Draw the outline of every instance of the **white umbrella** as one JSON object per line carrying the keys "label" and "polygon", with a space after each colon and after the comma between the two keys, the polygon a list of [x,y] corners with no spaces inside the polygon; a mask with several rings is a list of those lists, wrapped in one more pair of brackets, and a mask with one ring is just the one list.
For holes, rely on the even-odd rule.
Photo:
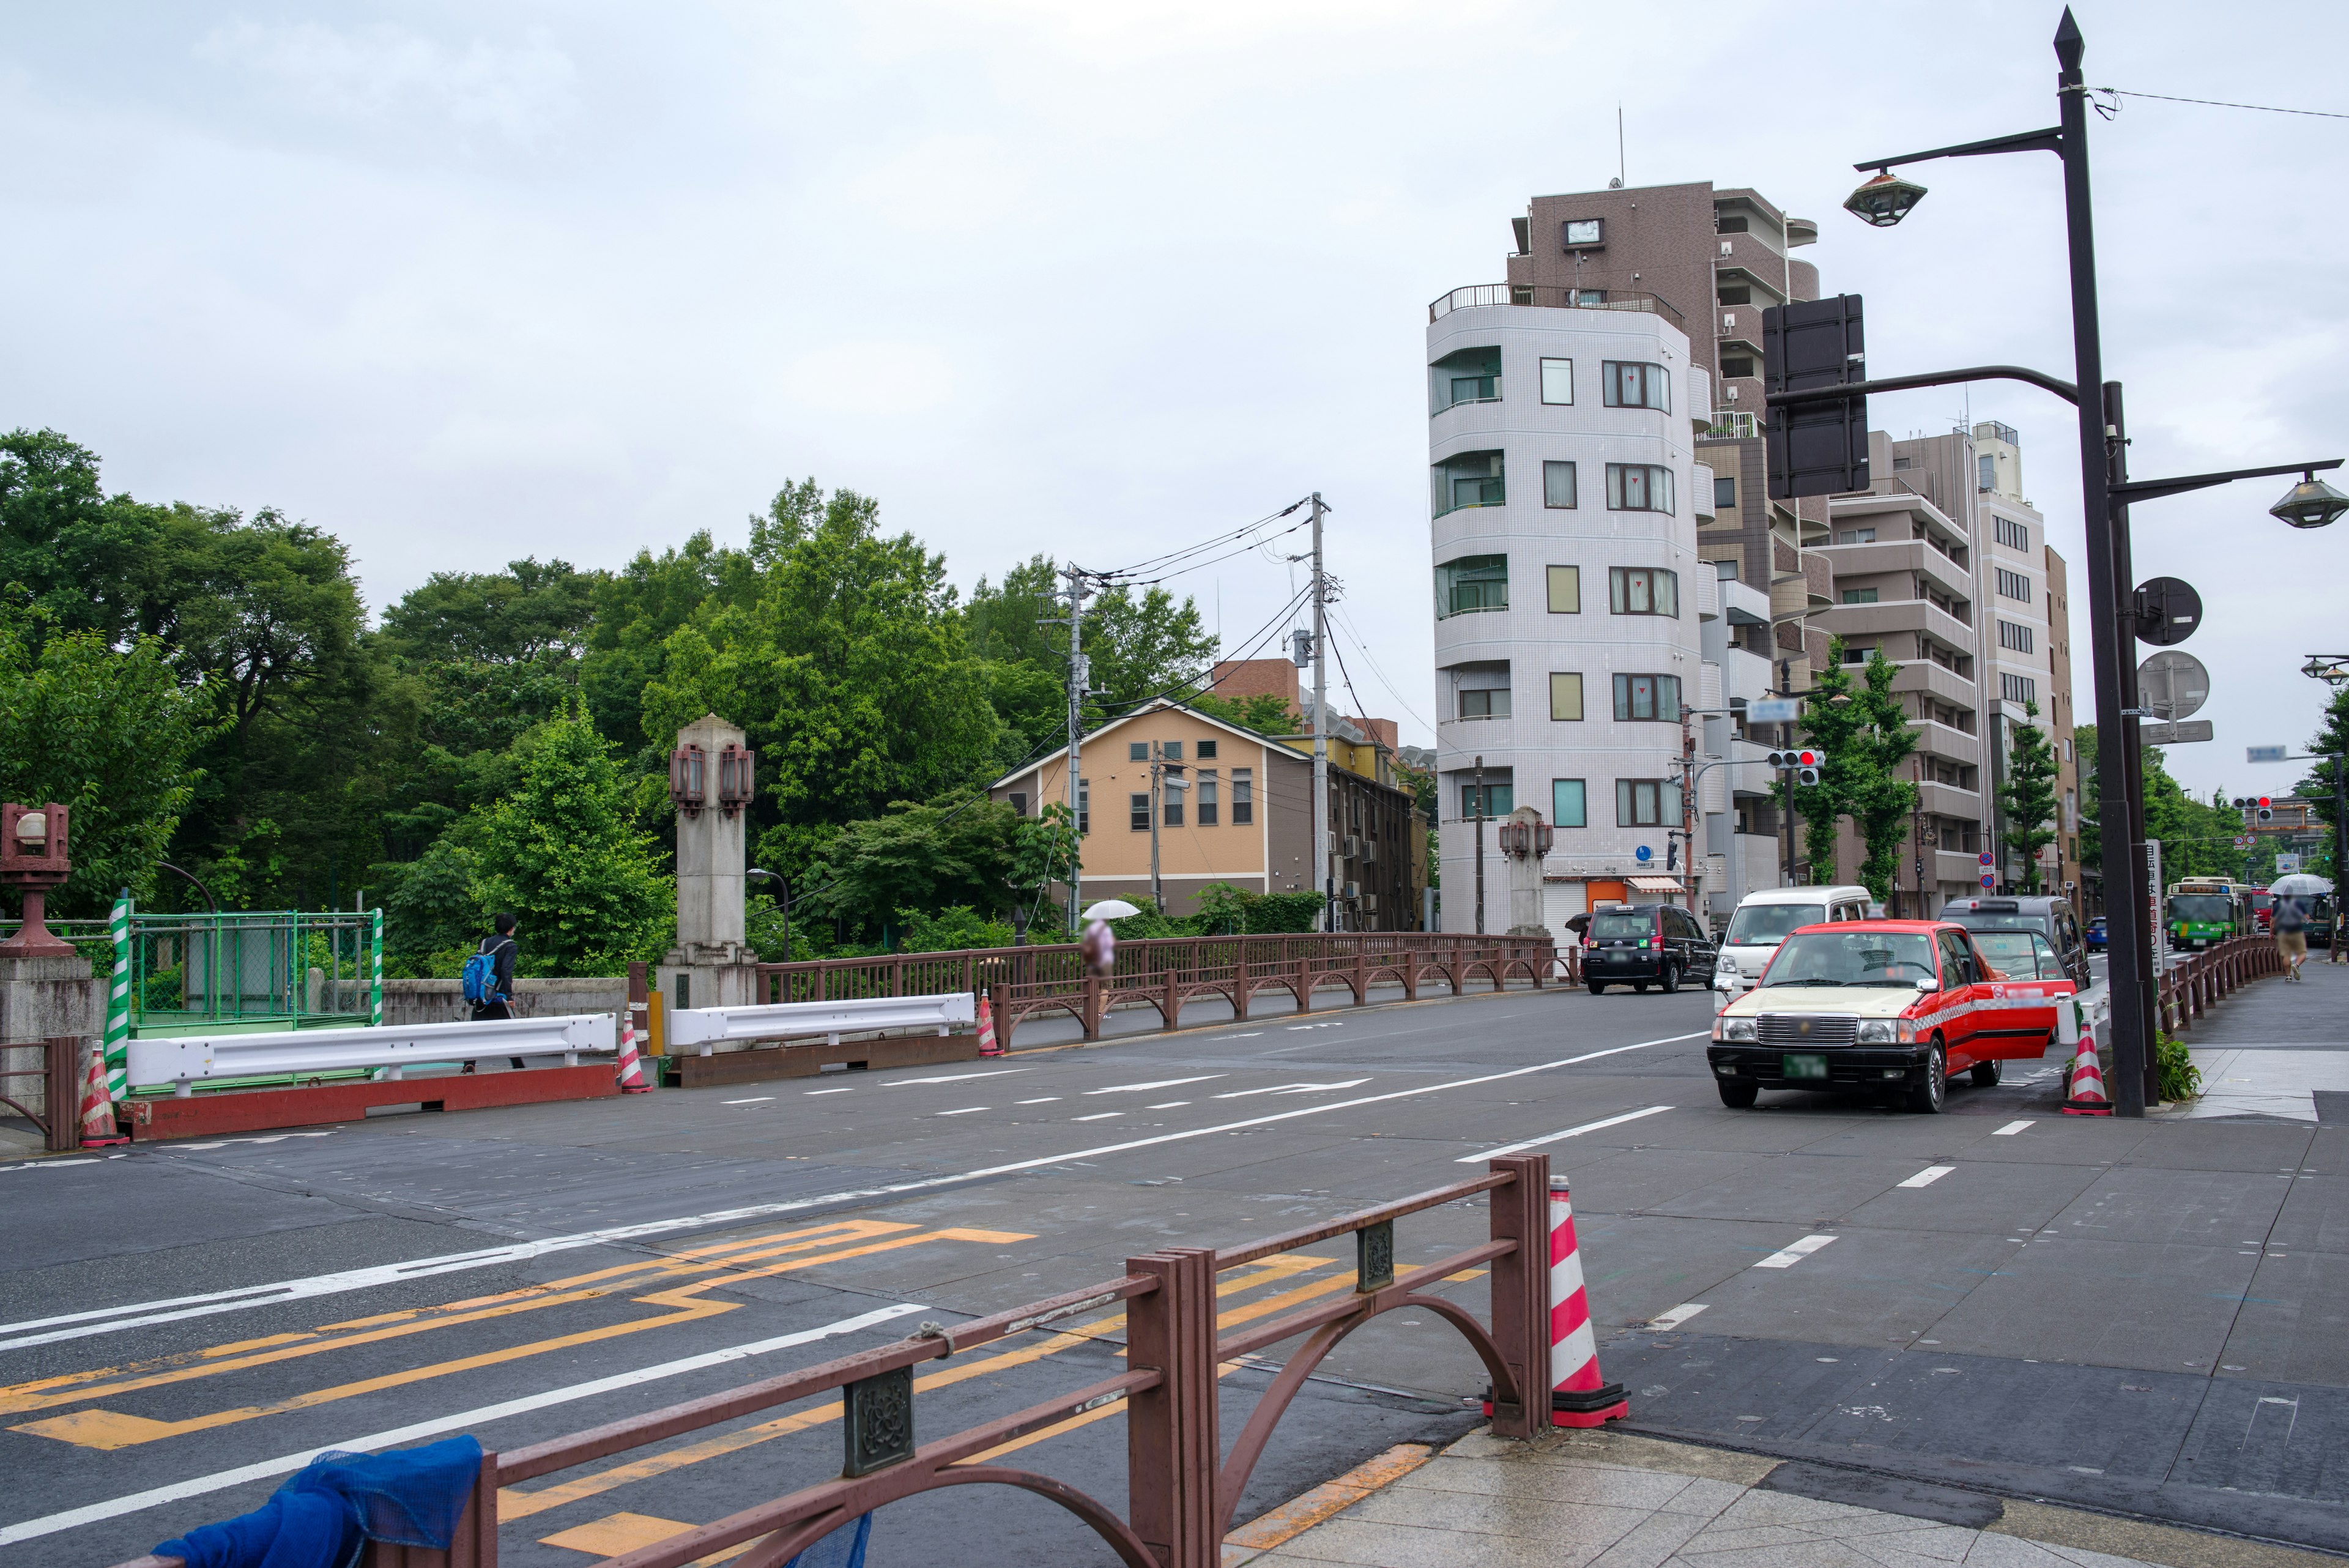
{"label": "white umbrella", "polygon": [[2295,873],[2280,877],[2270,885],[2268,890],[2271,895],[2299,897],[2330,896],[2333,889],[2331,880],[2312,874]]}
{"label": "white umbrella", "polygon": [[1133,916],[1141,912],[1137,907],[1123,899],[1107,899],[1096,903],[1084,910],[1081,918],[1088,920],[1098,919],[1112,919]]}

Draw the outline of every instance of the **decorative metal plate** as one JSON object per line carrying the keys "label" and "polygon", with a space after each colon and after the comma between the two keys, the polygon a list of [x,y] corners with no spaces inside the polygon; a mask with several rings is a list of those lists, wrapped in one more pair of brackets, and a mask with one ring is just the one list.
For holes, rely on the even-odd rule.
{"label": "decorative metal plate", "polygon": [[1372,1293],[1393,1283],[1394,1274],[1393,1225],[1390,1219],[1364,1227],[1356,1232],[1358,1251],[1358,1293]]}
{"label": "decorative metal plate", "polygon": [[869,1474],[911,1458],[915,1450],[912,1367],[902,1367],[894,1371],[843,1385],[844,1478],[854,1478]]}

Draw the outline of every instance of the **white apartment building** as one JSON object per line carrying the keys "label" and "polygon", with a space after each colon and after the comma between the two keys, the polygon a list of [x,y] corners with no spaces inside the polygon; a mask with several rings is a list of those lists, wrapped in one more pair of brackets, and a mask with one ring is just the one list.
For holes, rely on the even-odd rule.
{"label": "white apartment building", "polygon": [[[1557,829],[1545,871],[1545,923],[1554,933],[1594,901],[1638,897],[1685,902],[1692,888],[1682,795],[1685,711],[1723,706],[1719,663],[1707,664],[1705,628],[1723,613],[1715,568],[1696,557],[1696,527],[1713,514],[1714,476],[1693,460],[1694,437],[1710,421],[1711,384],[1678,326],[1635,297],[1590,306],[1510,304],[1507,289],[1462,289],[1434,304],[1427,337],[1444,929],[1475,929],[1475,819],[1531,805]],[[1485,826],[1484,929],[1508,928],[1507,869]],[[1699,870],[1705,869],[1706,831],[1697,823]]]}

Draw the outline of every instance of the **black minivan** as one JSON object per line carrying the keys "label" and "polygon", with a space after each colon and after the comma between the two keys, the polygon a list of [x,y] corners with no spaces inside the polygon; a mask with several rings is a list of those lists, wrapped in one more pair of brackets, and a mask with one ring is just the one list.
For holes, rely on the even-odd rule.
{"label": "black minivan", "polygon": [[1702,984],[1710,977],[1717,949],[1702,925],[1686,910],[1671,904],[1604,905],[1591,916],[1584,944],[1584,975],[1591,995],[1601,994],[1609,983],[1630,983],[1636,992],[1645,992],[1652,983],[1667,993],[1676,992],[1683,979],[1693,978]]}
{"label": "black minivan", "polygon": [[2049,941],[2064,971],[2081,992],[2091,989],[2086,944],[2072,905],[2064,897],[2043,896],[1965,897],[1950,900],[1938,918],[1979,932],[2036,930]]}

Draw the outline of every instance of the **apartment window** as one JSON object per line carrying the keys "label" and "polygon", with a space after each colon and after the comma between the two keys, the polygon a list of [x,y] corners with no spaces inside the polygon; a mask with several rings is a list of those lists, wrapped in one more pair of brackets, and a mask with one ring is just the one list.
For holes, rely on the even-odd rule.
{"label": "apartment window", "polygon": [[1609,463],[1606,468],[1609,509],[1649,511],[1670,514],[1674,514],[1671,471],[1662,466]]}
{"label": "apartment window", "polygon": [[1995,568],[1997,594],[2026,604],[2032,601],[2032,583],[2028,576],[2001,568]]}
{"label": "apartment window", "polygon": [[1836,541],[1837,545],[1853,545],[1877,542],[1878,533],[1874,526],[1863,526],[1837,531]]}
{"label": "apartment window", "polygon": [[1879,601],[1879,589],[1876,587],[1848,588],[1841,590],[1841,603],[1847,605],[1872,604]]}
{"label": "apartment window", "polygon": [[1550,614],[1580,614],[1578,566],[1552,565],[1547,567],[1547,609]]}
{"label": "apartment window", "polygon": [[1565,220],[1562,225],[1564,245],[1568,248],[1599,246],[1603,244],[1603,220],[1597,218],[1578,220]]}
{"label": "apartment window", "polygon": [[1995,536],[1999,544],[2021,553],[2028,553],[2031,547],[2028,525],[2021,521],[2002,517],[1994,517]]}
{"label": "apartment window", "polygon": [[1586,791],[1586,782],[1581,779],[1558,779],[1553,781],[1553,826],[1557,827],[1588,827]]}
{"label": "apartment window", "polygon": [[1737,481],[1733,477],[1716,476],[1713,481],[1713,496],[1716,512],[1733,512],[1737,506]]}
{"label": "apartment window", "polygon": [[1477,786],[1472,783],[1464,783],[1462,786],[1462,818],[1474,818],[1481,815],[1490,817],[1505,817],[1514,810],[1512,784],[1488,782],[1483,789],[1483,809],[1480,813]]}
{"label": "apartment window", "polygon": [[1233,826],[1247,826],[1253,823],[1253,784],[1251,769],[1234,769],[1231,774],[1231,816]]}
{"label": "apartment window", "polygon": [[1218,753],[1218,742],[1211,739],[1199,741],[1196,744],[1195,756],[1198,761],[1205,762],[1216,759]]}
{"label": "apartment window", "polygon": [[1180,827],[1184,826],[1185,815],[1184,792],[1170,789],[1163,795],[1162,805],[1164,826],[1167,827]]}
{"label": "apartment window", "polygon": [[1662,366],[1638,362],[1602,361],[1602,402],[1607,407],[1650,409],[1670,412],[1670,376]]}
{"label": "apartment window", "polygon": [[1576,464],[1571,462],[1544,461],[1543,471],[1545,507],[1556,509],[1572,509],[1578,505]]}
{"label": "apartment window", "polygon": [[1740,569],[1737,561],[1733,558],[1725,558],[1713,563],[1720,581],[1732,582],[1740,580]]}
{"label": "apartment window", "polygon": [[1610,612],[1617,614],[1654,615],[1677,618],[1677,573],[1659,568],[1609,567]]}
{"label": "apartment window", "polygon": [[1678,677],[1670,675],[1617,673],[1612,678],[1615,719],[1619,722],[1651,721],[1678,722],[1681,717],[1681,684]]}
{"label": "apartment window", "polygon": [[1199,826],[1218,826],[1220,803],[1218,781],[1213,775],[1203,775],[1195,781],[1195,791],[1196,798],[1196,820]]}
{"label": "apartment window", "polygon": [[1129,742],[1129,761],[1147,762],[1149,753],[1147,742]]}
{"label": "apartment window", "polygon": [[1009,795],[1009,802],[1016,815],[1023,817],[1029,815],[1028,807],[1029,797],[1025,792],[1011,792]]}
{"label": "apartment window", "polygon": [[1906,471],[1914,467],[1914,461],[1911,457],[1903,455],[1895,455],[1893,466],[1896,471]]}
{"label": "apartment window", "polygon": [[1979,454],[1978,459],[1978,490],[1982,492],[1991,492],[1996,489],[1996,473],[1995,456],[1992,454]]}
{"label": "apartment window", "polygon": [[1744,306],[1752,303],[1752,289],[1748,285],[1723,286],[1718,289],[1718,303],[1723,306]]}
{"label": "apartment window", "polygon": [[1130,815],[1130,828],[1133,831],[1147,832],[1151,826],[1150,796],[1147,792],[1131,793],[1129,798]]}
{"label": "apartment window", "polygon": [[2006,701],[2018,703],[2035,702],[2035,681],[2032,679],[2007,672],[2001,672],[2002,697]]}
{"label": "apartment window", "polygon": [[1078,786],[1077,816],[1077,829],[1081,836],[1090,832],[1090,783],[1080,779]]}
{"label": "apartment window", "polygon": [[1431,416],[1439,414],[1458,404],[1498,400],[1502,394],[1500,349],[1496,347],[1461,349],[1442,358],[1431,365]]}
{"label": "apartment window", "polygon": [[1592,306],[1602,305],[1606,302],[1607,291],[1603,289],[1579,289],[1568,291],[1574,296],[1574,303],[1578,306]]}
{"label": "apartment window", "polygon": [[1541,402],[1547,405],[1571,405],[1573,401],[1573,367],[1571,359],[1544,358],[1539,360]]}
{"label": "apartment window", "polygon": [[1682,818],[1681,785],[1674,781],[1660,779],[1620,779],[1616,782],[1618,825],[1621,826],[1679,826]]}
{"label": "apartment window", "polygon": [[1753,378],[1756,376],[1755,362],[1751,356],[1724,356],[1721,361],[1721,374],[1723,379],[1743,378]]}
{"label": "apartment window", "polygon": [[1998,622],[2001,647],[2004,649],[2024,654],[2034,652],[2034,632],[2032,627],[2005,621],[2002,619]]}
{"label": "apartment window", "polygon": [[1185,742],[1180,740],[1169,740],[1162,743],[1162,758],[1167,762],[1180,762],[1184,759]]}
{"label": "apartment window", "polygon": [[1432,466],[1434,514],[1440,516],[1462,508],[1504,504],[1506,501],[1506,478],[1503,454],[1495,450],[1459,454]]}
{"label": "apartment window", "polygon": [[1553,722],[1581,722],[1584,718],[1582,675],[1578,672],[1553,672],[1550,676],[1550,713]]}
{"label": "apartment window", "polygon": [[1844,661],[1847,664],[1865,664],[1868,661],[1870,649],[1866,647],[1847,644],[1844,650]]}
{"label": "apartment window", "polygon": [[1716,221],[1716,232],[1723,234],[1748,233],[1748,218],[1744,215],[1720,215]]}
{"label": "apartment window", "polygon": [[1457,692],[1457,716],[1463,720],[1481,720],[1506,718],[1511,715],[1510,691],[1506,688],[1463,690]]}
{"label": "apartment window", "polygon": [[1506,555],[1464,556],[1436,567],[1437,605],[1436,611],[1439,618],[1460,614],[1507,608],[1507,562]]}

